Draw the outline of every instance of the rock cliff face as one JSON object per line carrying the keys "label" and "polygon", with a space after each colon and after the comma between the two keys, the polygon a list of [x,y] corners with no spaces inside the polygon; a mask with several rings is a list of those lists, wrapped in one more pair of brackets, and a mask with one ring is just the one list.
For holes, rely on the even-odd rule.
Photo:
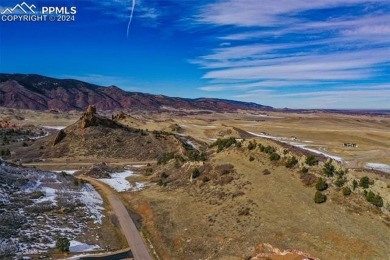
{"label": "rock cliff face", "polygon": [[222,112],[236,111],[240,109],[245,110],[268,110],[273,108],[267,106],[251,103],[219,99],[204,98],[192,99],[169,97],[161,95],[156,95],[134,92],[127,92],[115,86],[104,87],[76,80],[68,79],[58,79],[32,74],[0,74],[0,106],[23,109],[41,110],[64,111],[76,110],[81,111],[85,110],[89,104],[94,104],[99,111],[105,110],[112,111],[126,110],[133,111],[154,111],[158,112],[165,109],[206,110]]}
{"label": "rock cliff face", "polygon": [[83,115],[80,120],[81,120],[81,128],[84,129],[90,126],[97,125],[98,123],[98,119],[96,116],[96,107],[92,105],[89,105],[86,112]]}

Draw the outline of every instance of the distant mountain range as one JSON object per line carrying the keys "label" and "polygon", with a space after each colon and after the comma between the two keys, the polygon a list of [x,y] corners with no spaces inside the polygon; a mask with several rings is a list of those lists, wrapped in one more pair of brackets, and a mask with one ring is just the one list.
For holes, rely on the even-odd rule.
{"label": "distant mountain range", "polygon": [[0,73],[0,106],[12,108],[38,110],[49,110],[53,109],[57,110],[66,111],[74,110],[81,111],[86,109],[90,104],[95,105],[98,110],[109,111],[125,110],[134,111],[158,111],[174,109],[183,110],[207,110],[221,112],[227,112],[241,110],[272,110],[272,107],[253,103],[228,100],[211,98],[201,98],[193,99],[172,97],[135,92],[127,92],[115,86],[105,87],[92,84],[72,79],[59,79],[33,74],[8,74]]}

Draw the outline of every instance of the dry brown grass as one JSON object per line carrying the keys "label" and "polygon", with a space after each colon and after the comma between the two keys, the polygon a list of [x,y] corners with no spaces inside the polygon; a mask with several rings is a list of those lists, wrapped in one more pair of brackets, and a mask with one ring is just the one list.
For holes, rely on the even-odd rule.
{"label": "dry brown grass", "polygon": [[[282,163],[271,163],[267,156],[257,151],[248,151],[244,149],[229,149],[212,157],[212,164],[233,164],[238,177],[224,185],[211,181],[205,183],[197,181],[190,184],[187,176],[177,187],[161,187],[154,185],[136,194],[124,193],[123,197],[128,201],[129,206],[144,217],[144,233],[152,242],[161,259],[242,259],[246,256],[254,256],[260,252],[255,249],[260,245],[267,243],[282,250],[295,249],[323,259],[389,259],[390,251],[387,242],[390,236],[390,229],[380,212],[371,206],[359,195],[353,194],[345,199],[334,188],[325,192],[328,196],[327,202],[319,205],[313,202],[315,189],[309,185],[305,186],[298,172],[300,168],[286,169]],[[312,141],[311,146],[345,158],[350,166],[361,166],[367,162],[390,163],[390,117],[343,115],[321,113],[313,114],[296,114],[270,113],[271,117],[261,117],[247,113],[215,114],[193,115],[179,118],[164,113],[155,118],[146,118],[142,121],[143,127],[153,130],[167,129],[172,124],[177,124],[183,127],[183,134],[202,140],[210,142],[209,138],[218,138],[219,134],[236,136],[240,135],[233,127],[254,132],[266,132],[272,135],[287,137],[294,136],[303,141]],[[373,187],[374,191],[388,191],[384,196],[390,197],[389,180],[368,172],[350,171],[351,176],[361,177],[368,174],[370,178],[378,178]],[[358,148],[342,148],[343,142],[358,143]],[[258,138],[258,142],[265,144],[272,144],[272,142]],[[82,161],[86,159],[93,161],[93,158],[76,158],[72,159]],[[272,174],[263,175],[265,169],[269,170]],[[310,173],[318,173],[318,169],[310,169]],[[252,162],[248,161],[249,156],[256,158]],[[112,158],[108,162],[120,162]],[[280,259],[272,255],[270,259]]]}
{"label": "dry brown grass", "polygon": [[[212,161],[219,164],[233,164],[240,178],[222,186],[212,182],[202,185],[194,184],[175,189],[154,186],[143,191],[137,196],[128,197],[130,205],[139,201],[148,201],[148,212],[140,212],[146,219],[153,219],[145,223],[151,240],[158,245],[158,250],[162,249],[164,256],[173,259],[242,259],[246,256],[256,256],[255,246],[266,242],[282,250],[293,249],[324,259],[386,259],[390,254],[386,246],[387,239],[390,235],[390,230],[375,213],[367,213],[370,206],[360,198],[356,198],[361,204],[353,214],[348,206],[350,202],[332,195],[325,204],[318,205],[313,202],[314,187],[305,187],[299,177],[298,168],[291,170],[269,161],[267,157],[256,151],[241,151],[236,148],[216,154]],[[257,159],[252,162],[247,161],[249,152]],[[264,175],[262,171],[268,168],[272,174]],[[328,191],[330,195],[337,191]]]}

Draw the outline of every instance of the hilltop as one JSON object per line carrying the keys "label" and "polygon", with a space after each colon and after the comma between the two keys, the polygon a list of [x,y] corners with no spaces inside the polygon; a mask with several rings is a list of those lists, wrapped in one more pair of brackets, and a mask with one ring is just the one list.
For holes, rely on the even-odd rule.
{"label": "hilltop", "polygon": [[120,158],[132,160],[153,160],[162,154],[168,152],[174,152],[180,154],[185,152],[185,147],[181,140],[174,135],[167,133],[156,131],[151,132],[144,130],[130,127],[123,125],[116,121],[97,114],[95,106],[89,106],[87,110],[82,115],[75,123],[61,130],[55,135],[45,137],[32,142],[31,146],[22,147],[14,152],[13,159],[32,160],[51,158],[90,158],[99,159]]}
{"label": "hilltop", "polygon": [[220,99],[208,98],[203,98],[191,99],[175,97],[170,97],[162,95],[155,95],[137,92],[127,92],[115,86],[105,87],[92,84],[72,79],[58,79],[32,74],[6,74],[0,73],[0,106],[12,108],[37,110],[41,111],[55,109],[55,110],[68,111],[72,110],[81,111],[85,110],[89,104],[95,104],[98,110],[113,111],[121,110],[138,111],[153,111],[157,112],[167,110],[205,110],[223,112],[228,112],[240,110],[270,110],[272,107],[252,103]]}

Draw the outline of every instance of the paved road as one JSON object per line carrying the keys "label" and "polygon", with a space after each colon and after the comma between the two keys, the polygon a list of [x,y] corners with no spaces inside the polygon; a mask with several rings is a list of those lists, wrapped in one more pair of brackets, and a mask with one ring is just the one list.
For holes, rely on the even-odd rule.
{"label": "paved road", "polygon": [[86,180],[100,191],[101,191],[102,195],[106,197],[110,204],[112,209],[117,217],[123,234],[124,234],[134,256],[134,259],[139,260],[151,260],[153,259],[149,253],[147,247],[145,243],[141,237],[133,221],[129,215],[127,210],[117,195],[115,191],[105,185],[96,179],[84,176],[79,176],[79,178]]}

